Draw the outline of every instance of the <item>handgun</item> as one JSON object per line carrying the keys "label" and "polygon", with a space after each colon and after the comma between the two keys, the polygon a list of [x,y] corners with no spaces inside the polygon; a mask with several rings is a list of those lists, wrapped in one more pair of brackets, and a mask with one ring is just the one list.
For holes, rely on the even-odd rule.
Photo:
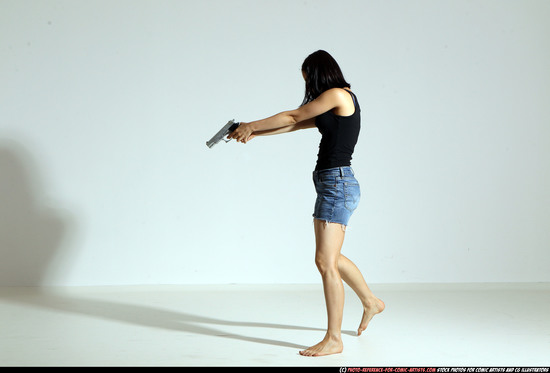
{"label": "handgun", "polygon": [[234,120],[230,120],[227,124],[220,129],[210,140],[206,142],[206,145],[210,148],[211,148],[216,144],[223,139],[226,143],[230,141],[225,139],[226,136],[234,131],[240,124],[240,122],[235,122]]}

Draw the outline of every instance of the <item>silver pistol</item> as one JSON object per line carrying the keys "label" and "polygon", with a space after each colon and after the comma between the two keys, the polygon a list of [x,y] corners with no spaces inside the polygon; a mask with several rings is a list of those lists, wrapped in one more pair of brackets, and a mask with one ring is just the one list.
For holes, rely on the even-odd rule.
{"label": "silver pistol", "polygon": [[220,129],[210,140],[206,142],[206,144],[209,148],[213,148],[212,147],[223,139],[226,143],[230,141],[225,139],[226,136],[234,131],[240,124],[239,122],[235,122],[234,120],[230,120],[227,124]]}

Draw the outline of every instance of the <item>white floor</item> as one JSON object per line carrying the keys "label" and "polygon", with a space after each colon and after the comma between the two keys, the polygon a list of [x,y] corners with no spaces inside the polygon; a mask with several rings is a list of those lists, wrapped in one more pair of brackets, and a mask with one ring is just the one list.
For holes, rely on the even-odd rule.
{"label": "white floor", "polygon": [[361,316],[361,306],[354,294],[347,288],[343,330],[344,350],[342,354],[316,358],[300,356],[297,351],[317,342],[323,337],[326,317],[321,285],[237,285],[98,287],[51,288],[0,288],[0,366],[361,366],[444,366],[448,367],[493,366],[550,366],[550,283],[537,284],[443,284],[371,285],[371,289],[386,303],[386,310],[374,318],[365,334],[357,338],[355,331]]}

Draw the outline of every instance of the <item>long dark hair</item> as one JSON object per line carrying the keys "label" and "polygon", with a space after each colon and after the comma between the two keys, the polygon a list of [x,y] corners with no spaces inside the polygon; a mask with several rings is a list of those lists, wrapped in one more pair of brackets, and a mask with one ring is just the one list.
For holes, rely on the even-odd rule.
{"label": "long dark hair", "polygon": [[305,75],[306,84],[305,91],[305,95],[302,104],[302,106],[312,101],[322,94],[325,91],[332,88],[351,88],[351,84],[347,83],[339,66],[335,59],[327,52],[323,50],[319,50],[307,56],[302,65],[302,71]]}

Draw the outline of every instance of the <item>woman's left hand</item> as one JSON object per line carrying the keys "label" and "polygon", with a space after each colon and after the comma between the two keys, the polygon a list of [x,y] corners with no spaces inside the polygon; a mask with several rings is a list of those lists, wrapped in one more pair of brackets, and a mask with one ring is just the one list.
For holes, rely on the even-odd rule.
{"label": "woman's left hand", "polygon": [[249,123],[243,122],[241,122],[238,128],[228,135],[228,139],[234,139],[238,142],[245,143],[255,137],[253,134],[253,131]]}

